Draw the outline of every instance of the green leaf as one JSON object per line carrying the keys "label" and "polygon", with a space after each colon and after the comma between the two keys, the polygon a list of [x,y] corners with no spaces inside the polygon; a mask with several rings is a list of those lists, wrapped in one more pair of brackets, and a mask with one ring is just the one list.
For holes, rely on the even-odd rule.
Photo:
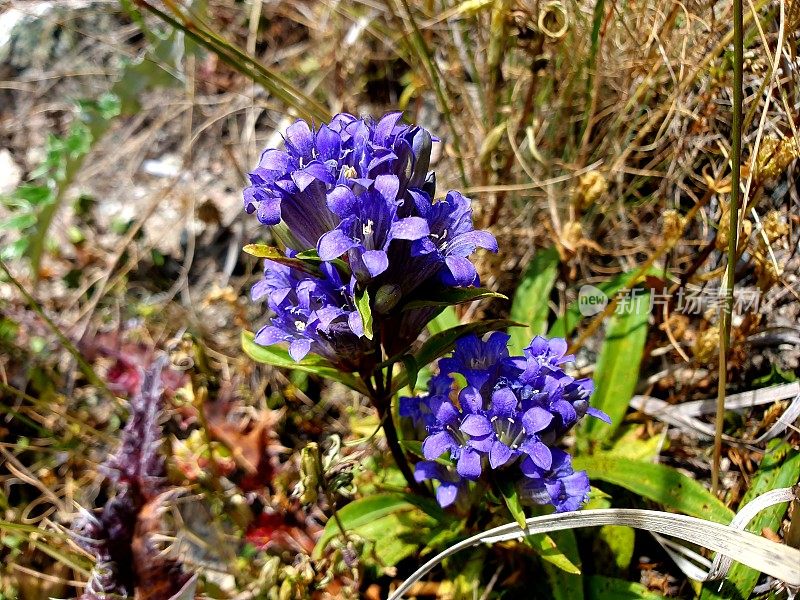
{"label": "green leaf", "polygon": [[[633,554],[636,534],[633,528],[625,526],[605,525],[592,534],[581,532],[583,539],[591,540],[590,545],[592,553],[595,572],[612,576],[626,576]],[[590,498],[583,509],[606,509],[612,507],[611,497],[590,494]]]}
{"label": "green leaf", "polygon": [[302,259],[298,257],[288,257],[276,247],[263,244],[248,244],[243,247],[244,252],[256,257],[270,260],[287,266],[317,277],[321,276],[321,272],[317,265],[311,261]]}
{"label": "green leaf", "polygon": [[24,184],[17,188],[14,192],[14,197],[27,203],[32,206],[37,206],[52,202],[54,198],[53,190],[47,186],[42,185]]}
{"label": "green leaf", "polygon": [[[561,570],[574,575],[579,575],[581,571],[559,548],[551,536],[547,534],[537,534],[524,537],[525,543],[530,547],[545,561]],[[507,477],[499,477],[497,481],[497,487],[510,513],[517,523],[523,530],[527,527],[525,513],[520,501],[516,485],[514,481]]]}
{"label": "green leaf", "polygon": [[[445,514],[435,502],[408,494],[396,493],[383,493],[361,498],[347,505],[338,511],[339,520],[347,533],[359,536],[372,544],[374,553],[381,565],[386,567],[395,565],[401,560],[415,553],[418,549],[452,525],[452,518]],[[320,558],[329,542],[341,534],[337,521],[331,518],[328,522],[313,552],[314,558]]]}
{"label": "green leaf", "polygon": [[428,323],[427,328],[430,334],[433,335],[454,327],[458,326],[460,322],[452,306],[448,306],[433,319]]}
{"label": "green leaf", "polygon": [[373,338],[373,319],[370,304],[370,299],[368,291],[365,288],[362,292],[356,295],[356,307],[361,317],[365,336],[371,341]]}
{"label": "green leaf", "polygon": [[624,488],[643,497],[685,514],[726,524],[733,518],[733,512],[699,483],[686,475],[668,466],[629,459],[605,453],[589,456],[575,456],[572,463],[576,470],[586,470],[590,480],[601,480]]}
{"label": "green leaf", "polygon": [[[457,340],[466,335],[473,333],[480,336],[490,331],[502,330],[520,324],[504,319],[481,321],[458,326],[436,334],[427,340],[414,355],[417,364],[419,368],[426,366],[452,350]],[[395,377],[392,387],[392,393],[395,393],[407,385],[408,381],[408,375],[404,372]],[[382,366],[386,366],[401,360],[401,356],[397,356],[385,361]]]}
{"label": "green leaf", "polygon": [[[402,446],[404,450],[422,459],[425,459],[422,449],[422,442],[415,440],[407,440],[399,440],[400,445]],[[443,460],[441,461],[449,465],[449,461]]]}
{"label": "green leaf", "polygon": [[102,118],[106,120],[109,120],[121,114],[121,101],[119,97],[111,92],[107,92],[100,96],[97,102],[97,108]]}
{"label": "green leaf", "polygon": [[607,454],[611,455],[620,456],[625,458],[649,462],[656,458],[662,448],[663,441],[661,436],[655,435],[642,440],[642,435],[643,425],[633,423],[623,425],[614,437],[613,445],[607,450]]}
{"label": "green leaf", "polygon": [[585,583],[585,588],[586,600],[663,600],[664,596],[650,591],[644,586],[638,583],[612,578],[594,575],[586,578]]}
{"label": "green leaf", "polygon": [[[774,439],[768,444],[759,469],[753,477],[748,490],[740,502],[741,507],[756,497],[773,489],[792,486],[800,480],[800,453],[792,449],[790,445],[782,440]],[[706,600],[729,598],[749,598],[759,578],[760,573],[739,563],[734,562],[720,591],[718,582],[705,585],[700,598]],[[776,531],[780,526],[786,511],[786,504],[780,504],[762,510],[747,527],[747,531],[758,534],[765,528]]]}
{"label": "green leaf", "polygon": [[[558,318],[551,327],[548,333],[548,337],[557,337],[568,338],[585,317],[582,315],[578,299],[576,301],[570,304],[564,315]],[[625,286],[635,283],[633,280],[636,271],[629,271],[597,285],[596,287],[607,296],[611,298]],[[644,275],[663,275],[663,270],[651,267]]]}
{"label": "green leaf", "polygon": [[[263,244],[248,244],[243,247],[244,252],[253,256],[270,260],[301,271],[319,278],[322,274],[320,267],[323,261],[319,257],[315,251],[311,250],[296,254],[294,257],[287,257],[279,248]],[[348,265],[339,259],[328,262],[334,265],[341,272],[349,275],[350,271]]]}
{"label": "green leaf", "polygon": [[26,237],[22,237],[8,244],[3,245],[0,249],[0,259],[6,261],[20,258],[23,256],[29,245],[29,239]]}
{"label": "green leaf", "polygon": [[559,254],[555,248],[548,248],[537,252],[529,264],[515,293],[510,313],[510,319],[526,324],[526,328],[514,328],[509,332],[511,336],[509,350],[511,355],[519,355],[535,335],[544,335],[547,331],[550,293],[557,277]]}
{"label": "green leaf", "polygon": [[65,141],[65,147],[71,158],[85,154],[90,150],[93,139],[91,132],[87,126],[80,122],[74,122]]}
{"label": "green leaf", "polygon": [[649,312],[649,293],[635,295],[630,310],[613,316],[608,324],[607,333],[600,352],[594,375],[595,390],[591,398],[591,405],[605,412],[612,419],[610,425],[596,418],[586,419],[584,428],[587,438],[594,441],[609,441],[623,420],[630,400],[635,390],[639,375],[639,369],[647,337]]}
{"label": "green leaf", "polygon": [[504,295],[484,288],[447,288],[439,291],[431,297],[412,300],[407,303],[403,306],[403,311],[412,310],[422,308],[442,306],[451,306],[487,298],[500,298],[505,300],[509,299]]}
{"label": "green leaf", "polygon": [[[457,572],[452,581],[453,589],[451,594],[446,594],[446,597],[452,598],[452,600],[472,600],[476,597],[482,577],[482,573],[486,565],[487,557],[487,551],[486,547],[479,547],[472,550],[466,557],[466,562],[462,562],[465,557],[452,557],[450,562],[455,564],[448,564],[447,572]],[[441,591],[436,595],[441,595]]]}
{"label": "green leaf", "polygon": [[520,501],[516,486],[510,478],[506,477],[498,477],[497,482],[497,487],[511,515],[522,530],[527,528],[525,513]]}
{"label": "green leaf", "polygon": [[29,212],[16,214],[6,219],[0,221],[0,231],[6,230],[21,231],[34,225],[37,221],[36,215]]}
{"label": "green leaf", "polygon": [[540,558],[560,570],[569,575],[580,575],[581,571],[559,548],[552,536],[548,534],[538,534],[524,537],[526,544],[534,550]]}
{"label": "green leaf", "polygon": [[253,332],[243,331],[241,337],[242,348],[249,357],[257,362],[283,368],[302,371],[320,376],[343,384],[365,395],[368,393],[362,381],[353,374],[341,371],[324,359],[311,353],[301,361],[294,361],[285,349],[277,345],[267,346],[262,346],[255,343]]}
{"label": "green leaf", "polygon": [[633,556],[635,540],[635,532],[633,528],[625,526],[605,525],[598,530],[595,540],[595,566],[600,570],[599,565],[604,567],[602,571],[622,576],[626,574]]}
{"label": "green leaf", "polygon": [[414,356],[407,354],[408,355],[403,355],[402,360],[407,379],[407,384],[413,394],[417,381],[419,373],[419,367]]}
{"label": "green leaf", "polygon": [[[555,566],[551,563],[544,561],[542,565],[549,583],[554,600],[583,600],[584,596],[583,589],[583,577],[579,574],[573,574]],[[570,562],[580,569],[581,565],[579,553],[574,531],[568,530],[561,530],[550,534],[557,547],[561,550]]]}

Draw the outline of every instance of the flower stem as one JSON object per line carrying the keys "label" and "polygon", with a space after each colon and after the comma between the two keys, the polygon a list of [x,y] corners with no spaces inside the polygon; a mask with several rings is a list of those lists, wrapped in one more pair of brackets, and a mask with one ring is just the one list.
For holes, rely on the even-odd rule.
{"label": "flower stem", "polygon": [[715,423],[715,431],[712,468],[712,490],[715,494],[719,488],[721,454],[727,370],[727,355],[730,347],[731,333],[731,318],[734,292],[740,192],[743,88],[743,12],[742,0],[733,0],[734,59],[733,86],[733,111],[731,161],[732,174],[731,179],[731,195],[729,209],[728,251],[725,287],[725,302],[721,308],[720,333],[719,375]]}
{"label": "flower stem", "polygon": [[376,369],[375,376],[375,387],[368,386],[371,392],[370,400],[377,411],[383,428],[387,443],[397,466],[403,475],[410,489],[415,493],[425,495],[425,488],[415,480],[404,451],[400,444],[396,427],[392,416],[391,405],[391,375],[387,375],[387,380],[384,384],[383,374],[380,369]]}
{"label": "flower stem", "polygon": [[389,448],[398,467],[412,491],[418,494],[425,495],[425,490],[415,479],[400,443],[395,425],[391,414],[390,403],[385,403],[385,414],[381,415],[384,432]]}

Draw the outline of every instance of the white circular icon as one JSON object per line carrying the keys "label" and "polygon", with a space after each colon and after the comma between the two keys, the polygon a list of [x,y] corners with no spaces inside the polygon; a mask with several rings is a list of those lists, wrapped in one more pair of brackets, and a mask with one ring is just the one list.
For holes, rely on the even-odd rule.
{"label": "white circular icon", "polygon": [[592,316],[597,314],[604,310],[608,303],[609,299],[605,293],[597,287],[587,284],[580,288],[578,296],[578,306],[580,314],[584,316]]}

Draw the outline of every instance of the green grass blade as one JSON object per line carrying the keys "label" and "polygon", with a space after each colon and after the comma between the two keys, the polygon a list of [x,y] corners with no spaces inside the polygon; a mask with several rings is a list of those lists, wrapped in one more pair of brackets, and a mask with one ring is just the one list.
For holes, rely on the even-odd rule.
{"label": "green grass blade", "polygon": [[664,465],[633,460],[607,454],[599,454],[592,456],[578,456],[574,458],[574,468],[587,471],[590,480],[599,480],[620,486],[638,495],[685,514],[692,516],[726,524],[730,522],[734,515],[732,511],[695,480],[672,468]]}
{"label": "green grass blade", "polygon": [[509,331],[511,338],[509,349],[510,354],[519,355],[534,335],[544,335],[547,331],[547,327],[549,308],[548,304],[550,293],[557,277],[559,256],[555,248],[549,248],[537,252],[529,264],[523,277],[515,293],[510,313],[510,318],[528,326],[524,327],[513,328]]}
{"label": "green grass blade", "polygon": [[[800,452],[795,451],[783,440],[772,440],[768,446],[759,469],[751,481],[751,485],[741,502],[742,506],[763,493],[777,488],[790,487],[800,481]],[[701,600],[714,600],[726,598],[749,598],[761,574],[756,571],[736,562],[732,565],[721,591],[718,582],[706,584],[700,596]],[[747,528],[748,531],[758,534],[765,528],[775,531],[779,528],[786,510],[786,505],[779,504],[761,511],[751,522]]]}
{"label": "green grass blade", "polygon": [[607,413],[612,421],[610,425],[593,418],[586,420],[585,431],[588,440],[596,442],[610,440],[623,420],[630,400],[633,395],[638,379],[639,371],[648,331],[648,319],[650,310],[649,293],[634,295],[629,310],[614,315],[609,323],[605,340],[601,349],[594,376],[595,390],[591,400],[591,405]]}

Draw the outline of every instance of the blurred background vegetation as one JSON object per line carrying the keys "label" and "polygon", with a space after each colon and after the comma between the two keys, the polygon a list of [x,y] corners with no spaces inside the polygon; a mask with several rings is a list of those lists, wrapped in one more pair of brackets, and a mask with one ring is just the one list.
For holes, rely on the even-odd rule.
{"label": "blurred background vegetation", "polygon": [[[568,337],[577,353],[577,370],[600,381],[599,402],[615,419],[615,428],[584,431],[584,467],[603,492],[592,501],[598,506],[659,506],[702,515],[710,473],[712,421],[699,412],[692,427],[660,420],[628,403],[636,393],[675,405],[716,395],[720,334],[717,295],[724,272],[730,196],[733,50],[732,2],[596,0],[119,0],[0,0],[0,428],[0,598],[42,598],[80,595],[93,563],[67,533],[80,507],[102,506],[111,492],[98,466],[115,447],[127,413],[123,400],[137,393],[141,372],[166,350],[174,368],[167,380],[167,471],[182,500],[141,527],[160,532],[159,553],[138,555],[159,582],[175,559],[200,576],[199,590],[209,597],[383,597],[391,584],[421,562],[418,544],[358,561],[346,545],[315,559],[309,558],[327,519],[324,509],[303,510],[291,493],[300,474],[299,450],[314,440],[329,448],[332,434],[346,441],[326,464],[351,474],[360,496],[402,485],[373,432],[378,422],[358,394],[300,373],[255,364],[240,351],[240,332],[260,325],[266,315],[246,297],[261,268],[240,247],[269,235],[243,214],[241,190],[262,149],[280,145],[280,133],[299,116],[320,123],[338,111],[379,116],[394,109],[438,135],[433,163],[442,193],[456,187],[472,198],[477,223],[496,234],[502,252],[478,259],[483,285],[513,298],[513,303],[489,299],[443,315],[436,327],[485,316],[510,317],[529,325],[514,343],[537,332]],[[800,368],[798,265],[800,65],[797,55],[800,9],[798,0],[747,0],[744,4],[744,96],[741,209],[735,273],[737,293],[755,293],[759,303],[736,309],[724,386],[731,392],[789,388]],[[652,538],[622,527],[558,541],[567,563],[583,564],[583,582],[526,548],[481,549],[456,561],[415,591],[421,598],[516,597],[545,576],[541,598],[611,598],[714,595],[688,580]],[[762,406],[727,414],[724,445],[718,513],[712,520],[727,521],[742,499],[800,479],[797,429],[784,426],[769,445],[751,443],[782,415],[796,391]],[[635,287],[658,299],[651,312],[582,317],[574,302],[587,283],[612,294]],[[725,597],[748,597],[759,582],[758,575],[745,569]],[[697,487],[697,503],[670,494],[675,472]],[[774,510],[753,531],[779,537],[785,510]],[[634,465],[622,476],[626,459],[678,468],[648,475]],[[139,591],[141,598],[170,598],[176,591],[153,586]],[[688,296],[705,298],[697,310],[685,310]]]}

